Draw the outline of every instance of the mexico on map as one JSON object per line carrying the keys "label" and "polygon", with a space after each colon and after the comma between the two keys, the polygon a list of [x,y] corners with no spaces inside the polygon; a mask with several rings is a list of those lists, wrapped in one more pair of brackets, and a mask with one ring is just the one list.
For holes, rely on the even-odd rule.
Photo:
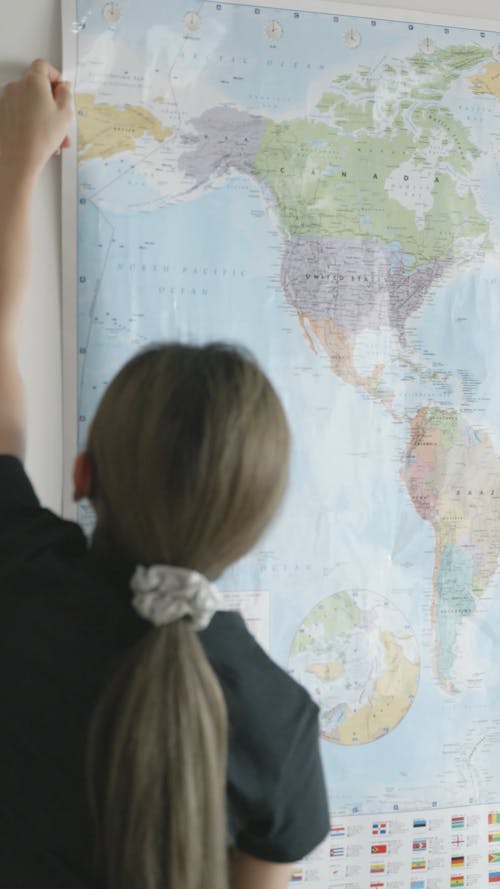
{"label": "mexico on map", "polygon": [[219,579],[228,594],[247,593],[272,657],[305,686],[321,708],[322,751],[332,811],[332,835],[313,859],[297,867],[292,883],[323,889],[332,886],[435,889],[500,882],[500,671],[497,664],[500,635],[500,27],[399,15],[395,21],[334,6],[331,0],[260,6],[237,2],[63,0],[65,60],[75,78],[78,136],[74,182],[77,225],[65,236],[78,244],[73,359],[77,372],[77,420],[71,433],[82,447],[96,403],[113,374],[137,350],[156,339],[229,340],[249,347],[274,382],[285,404],[294,437],[291,484],[283,510],[259,547]]}

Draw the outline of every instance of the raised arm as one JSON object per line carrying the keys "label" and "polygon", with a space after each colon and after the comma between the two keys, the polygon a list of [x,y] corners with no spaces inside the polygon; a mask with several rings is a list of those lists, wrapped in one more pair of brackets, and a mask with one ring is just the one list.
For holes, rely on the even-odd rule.
{"label": "raised arm", "polygon": [[18,364],[19,333],[23,306],[30,282],[31,255],[30,236],[30,221],[33,192],[39,175],[49,158],[60,148],[67,145],[72,113],[71,93],[68,85],[60,81],[60,73],[46,62],[38,59],[31,67],[23,79],[7,86],[0,101],[0,453],[24,458],[26,434],[26,395]]}

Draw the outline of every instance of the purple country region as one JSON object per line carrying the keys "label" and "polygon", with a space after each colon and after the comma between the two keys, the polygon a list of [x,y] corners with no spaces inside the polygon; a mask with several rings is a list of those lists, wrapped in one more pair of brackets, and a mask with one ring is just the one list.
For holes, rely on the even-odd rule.
{"label": "purple country region", "polygon": [[445,273],[452,261],[444,259],[408,269],[401,251],[376,239],[311,237],[298,237],[287,239],[282,264],[282,286],[289,303],[301,314],[315,320],[331,320],[336,326],[355,334],[363,330],[389,327],[397,332],[400,340],[404,341],[406,321],[420,306],[431,288]]}
{"label": "purple country region", "polygon": [[239,110],[229,105],[219,105],[208,110],[190,122],[192,130],[183,136],[182,142],[186,150],[180,155],[179,168],[200,185],[217,176],[223,175],[234,169],[246,174],[251,174],[266,124],[265,118]]}

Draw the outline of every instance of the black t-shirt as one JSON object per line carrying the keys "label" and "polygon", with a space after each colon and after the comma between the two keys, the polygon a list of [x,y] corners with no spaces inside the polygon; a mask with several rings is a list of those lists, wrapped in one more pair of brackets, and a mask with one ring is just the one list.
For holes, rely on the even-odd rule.
{"label": "black t-shirt", "polygon": [[[98,885],[93,870],[93,837],[85,790],[85,739],[90,716],[114,661],[152,627],[133,611],[126,579],[89,551],[81,529],[41,507],[19,460],[0,456],[0,889],[93,889]],[[311,851],[328,832],[328,811],[318,747],[318,711],[308,694],[266,655],[247,630],[242,617],[234,612],[218,612],[199,637],[223,688],[231,726],[228,765],[228,828],[235,846],[260,859],[290,863]]]}

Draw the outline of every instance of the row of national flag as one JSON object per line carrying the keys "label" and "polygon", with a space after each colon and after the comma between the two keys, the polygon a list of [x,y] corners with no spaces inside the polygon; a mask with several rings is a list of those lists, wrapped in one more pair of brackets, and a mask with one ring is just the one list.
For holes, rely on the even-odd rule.
{"label": "row of national flag", "polygon": [[331,842],[329,855],[331,860],[335,860],[336,862],[345,857],[346,851],[345,845],[344,844],[346,836],[346,826],[343,824],[338,825],[332,824],[330,828],[330,840]]}
{"label": "row of national flag", "polygon": [[[465,875],[456,871],[464,870],[465,866],[465,857],[461,854],[453,854],[450,863],[451,868],[450,889],[460,889],[465,886]],[[457,831],[461,831],[465,829],[465,815],[459,815],[451,817],[451,826],[452,832]],[[458,850],[464,843],[463,837],[459,833],[454,833],[452,841],[452,845]]]}
{"label": "row of national flag", "polygon": [[488,859],[489,866],[494,869],[489,870],[488,880],[490,885],[497,883],[500,884],[500,851],[496,851],[499,847],[495,845],[500,842],[500,812],[491,812],[488,816],[488,825],[490,828],[488,835],[489,850]]}
{"label": "row of national flag", "polygon": [[[456,871],[463,871],[465,867],[465,856],[457,854],[451,857],[451,866],[450,889],[457,889],[465,886],[465,875]],[[495,851],[495,845],[490,845],[490,850],[488,854],[488,863],[490,868],[496,865],[496,869],[490,869],[488,875],[488,884],[500,883],[500,851]],[[488,840],[489,844],[500,844],[500,812],[490,812],[488,815],[488,825],[490,828],[488,835]],[[465,816],[452,816],[451,823],[452,831],[465,829]],[[456,835],[452,845],[459,847],[463,844],[464,840]]]}
{"label": "row of national flag", "polygon": [[[385,857],[390,851],[388,842],[391,831],[389,821],[378,821],[371,824],[371,834],[370,889],[385,889],[385,882],[387,878],[387,866]],[[426,889],[427,877],[423,872],[427,870],[428,863],[427,858],[429,847],[429,841],[426,835],[429,825],[426,817],[413,817],[413,829],[410,889]],[[456,854],[452,854],[450,860],[450,889],[460,889],[466,885],[465,867],[466,859],[459,848],[465,844],[465,837],[458,832],[466,830],[466,819],[464,814],[451,816],[452,845]],[[488,885],[498,884],[500,889],[500,812],[489,812],[488,817],[488,841],[489,845],[488,862]],[[330,859],[343,858],[346,854],[345,840],[348,834],[345,824],[332,824],[330,830]],[[296,867],[291,874],[290,885],[304,884],[307,879],[302,868]]]}
{"label": "row of national flag", "polygon": [[[452,873],[450,879],[450,889],[458,889],[465,886],[465,874],[456,872],[465,869],[465,856],[457,854],[451,857],[451,867]],[[500,851],[495,851],[495,845],[491,846],[488,855],[488,863],[490,868],[496,864],[496,869],[488,871],[488,884],[500,883]],[[489,844],[495,844],[500,843],[500,812],[490,812],[488,815],[488,825],[490,828],[488,835],[488,840]],[[452,831],[457,830],[463,830],[465,827],[465,816],[453,816],[451,820],[451,825]],[[463,844],[463,840],[458,841],[458,834],[452,844],[457,846],[457,852],[459,846]]]}

